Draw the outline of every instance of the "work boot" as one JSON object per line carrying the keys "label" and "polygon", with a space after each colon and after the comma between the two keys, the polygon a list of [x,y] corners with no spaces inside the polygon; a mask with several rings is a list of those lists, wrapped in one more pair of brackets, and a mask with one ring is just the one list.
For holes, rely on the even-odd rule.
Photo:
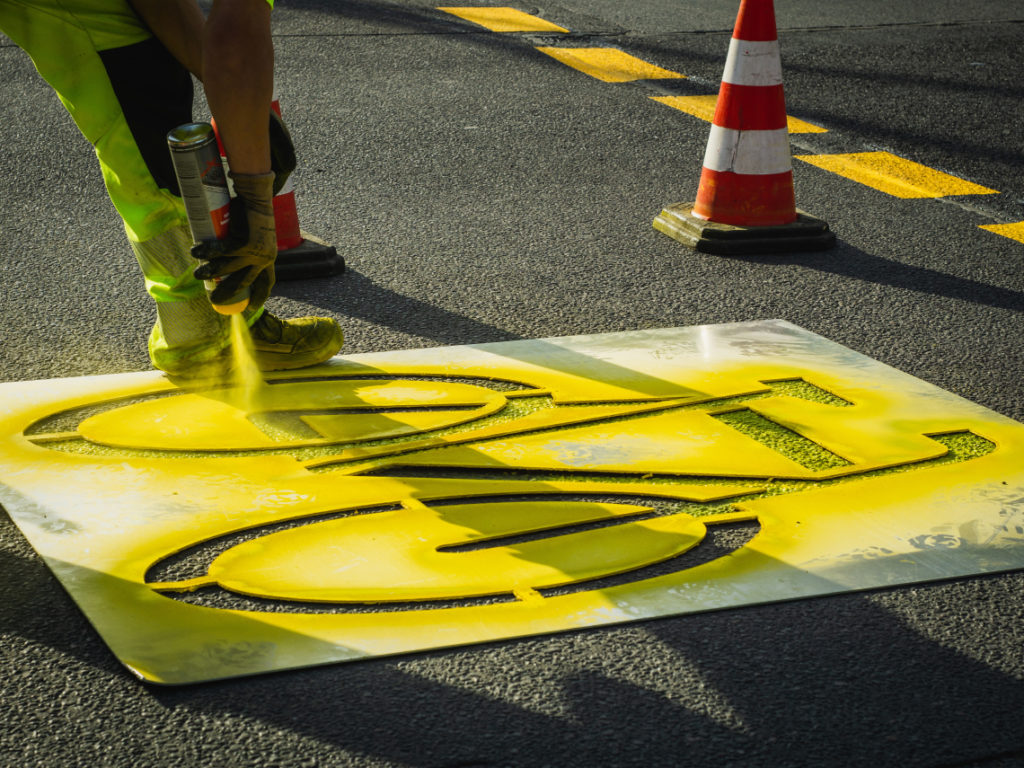
{"label": "work boot", "polygon": [[[318,317],[306,317],[282,320],[265,310],[249,328],[252,344],[252,355],[257,366],[262,372],[302,368],[325,362],[340,350],[343,340],[342,331],[333,319]],[[230,345],[218,351],[177,356],[172,360],[164,356],[151,356],[156,367],[173,377],[193,382],[222,379],[231,374],[237,360]]]}
{"label": "work boot", "polygon": [[319,364],[334,356],[341,348],[343,341],[342,331],[333,319],[318,317],[305,317],[282,320],[265,310],[250,327],[254,357],[260,370],[271,371],[301,368]]}

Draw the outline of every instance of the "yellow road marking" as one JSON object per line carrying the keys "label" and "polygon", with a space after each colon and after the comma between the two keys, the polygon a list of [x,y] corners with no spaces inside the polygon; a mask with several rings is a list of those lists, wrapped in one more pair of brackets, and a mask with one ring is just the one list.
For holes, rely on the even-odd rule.
{"label": "yellow road marking", "polygon": [[[797,159],[899,198],[932,198],[961,195],[998,194],[997,190],[987,188],[886,152],[863,152],[831,155],[795,155]],[[604,82],[627,82],[645,79],[685,79],[685,75],[659,67],[618,49],[609,47],[567,48],[546,46],[537,50],[579,71]],[[565,28],[511,7],[438,7],[438,9],[495,32],[570,32]],[[651,99],[709,122],[713,121],[718,96],[712,95],[658,96]],[[1016,224],[987,225],[980,227],[1024,243],[1024,221]],[[826,133],[828,129],[787,115],[788,133]]]}
{"label": "yellow road marking", "polygon": [[889,153],[880,151],[846,154],[824,155],[796,155],[797,159],[899,198],[931,198],[958,195],[997,194],[997,191],[961,179]]}
{"label": "yellow road marking", "polygon": [[[708,122],[712,122],[717,102],[718,95],[710,95],[682,96],[658,96],[650,98],[656,101],[679,110]],[[825,133],[827,129],[791,116],[787,116],[788,129],[790,133]]]}
{"label": "yellow road marking", "polygon": [[984,229],[1014,240],[1024,243],[1024,221],[1015,223],[990,225],[980,225],[980,228]]}
{"label": "yellow road marking", "polygon": [[587,48],[538,47],[537,50],[548,55],[565,64],[604,82],[626,82],[643,79],[656,79],[685,78],[685,76],[659,67],[644,61],[618,49],[605,47]]}
{"label": "yellow road marking", "polygon": [[567,33],[569,30],[540,18],[510,7],[439,7],[438,10],[443,11],[484,27],[495,32],[556,32]]}

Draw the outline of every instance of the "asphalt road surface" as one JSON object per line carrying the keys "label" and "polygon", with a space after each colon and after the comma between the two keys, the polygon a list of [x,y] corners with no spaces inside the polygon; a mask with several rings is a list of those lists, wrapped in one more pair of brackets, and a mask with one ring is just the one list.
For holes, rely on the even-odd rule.
{"label": "asphalt road surface", "polygon": [[[903,199],[802,161],[793,161],[798,207],[829,222],[840,242],[826,253],[732,259],[698,254],[655,231],[650,222],[665,204],[694,199],[709,123],[648,97],[716,93],[738,4],[728,0],[572,0],[518,8],[569,29],[567,34],[495,33],[422,2],[280,0],[274,14],[278,93],[302,159],[295,180],[303,228],[335,244],[349,266],[339,278],[282,284],[270,307],[283,316],[314,311],[336,317],[346,330],[346,353],[782,318],[1017,420],[1024,420],[1024,243],[980,227],[1024,221],[1024,60],[1024,5],[1003,0],[923,0],[919,2],[776,0],[788,113],[828,130],[790,137],[796,155],[883,151],[987,188],[994,193]],[[1024,575],[1020,572],[748,608],[178,688],[149,688],[125,672],[10,520],[0,514],[0,765],[25,766],[952,766],[999,768],[1024,764]],[[154,313],[88,147],[22,52],[0,36],[0,382],[147,370],[145,339]],[[612,83],[595,79],[535,50],[550,45],[615,47],[688,78]]]}

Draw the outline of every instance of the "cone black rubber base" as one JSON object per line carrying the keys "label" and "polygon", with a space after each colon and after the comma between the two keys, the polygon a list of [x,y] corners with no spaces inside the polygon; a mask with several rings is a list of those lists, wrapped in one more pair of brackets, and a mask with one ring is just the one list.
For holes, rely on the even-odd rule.
{"label": "cone black rubber base", "polygon": [[327,277],[339,274],[345,271],[345,262],[333,246],[305,232],[299,232],[304,241],[296,247],[283,251],[279,251],[275,263],[275,273],[277,281],[283,281]]}
{"label": "cone black rubber base", "polygon": [[716,255],[747,255],[802,251],[816,251],[829,249],[835,245],[836,238],[826,222],[799,211],[795,222],[785,225],[744,227],[707,221],[692,215],[693,202],[673,204],[663,209],[653,223],[655,229],[698,251]]}

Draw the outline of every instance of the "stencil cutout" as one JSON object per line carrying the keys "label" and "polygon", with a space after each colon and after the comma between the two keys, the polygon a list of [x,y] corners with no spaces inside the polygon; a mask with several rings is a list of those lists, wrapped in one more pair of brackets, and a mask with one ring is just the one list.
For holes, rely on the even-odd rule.
{"label": "stencil cutout", "polygon": [[157,372],[0,385],[0,501],[122,662],[147,681],[175,684],[715,609],[1024,567],[1024,426],[782,321],[761,322],[350,356],[272,379],[254,393],[225,387],[184,391]]}

